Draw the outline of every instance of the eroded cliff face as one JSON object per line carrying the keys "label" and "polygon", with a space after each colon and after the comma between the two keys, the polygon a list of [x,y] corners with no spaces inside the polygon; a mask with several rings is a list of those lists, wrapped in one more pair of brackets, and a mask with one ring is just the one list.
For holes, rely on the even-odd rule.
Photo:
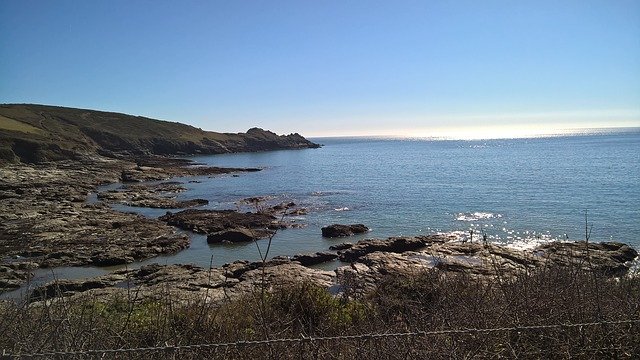
{"label": "eroded cliff face", "polygon": [[245,133],[232,134],[211,132],[183,124],[123,114],[81,109],[25,104],[0,105],[0,162],[9,163],[21,162],[26,163],[38,163],[50,161],[76,159],[91,153],[116,158],[128,158],[149,155],[181,155],[216,154],[234,152],[251,152],[272,150],[314,148],[320,147],[298,134],[278,135],[272,132],[257,128],[250,129]]}

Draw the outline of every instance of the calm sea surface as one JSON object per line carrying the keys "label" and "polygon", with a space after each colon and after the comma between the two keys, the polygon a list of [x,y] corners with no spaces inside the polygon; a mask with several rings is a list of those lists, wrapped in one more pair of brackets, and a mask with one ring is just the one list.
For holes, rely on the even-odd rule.
{"label": "calm sea surface", "polygon": [[[274,239],[270,255],[291,255],[301,252],[327,250],[330,245],[344,241],[323,239],[319,228],[332,223],[363,223],[373,229],[367,235],[346,240],[354,241],[360,238],[426,234],[437,232],[456,232],[466,236],[471,228],[479,235],[483,230],[492,241],[522,246],[551,239],[584,239],[586,209],[594,241],[624,241],[640,249],[640,128],[621,131],[546,138],[462,141],[409,140],[365,138],[322,138],[313,140],[324,145],[319,149],[195,157],[196,161],[209,165],[235,167],[262,167],[262,172],[202,179],[200,183],[186,183],[190,190],[180,196],[186,198],[201,197],[211,201],[209,208],[237,208],[238,199],[254,196],[270,196],[272,202],[292,201],[309,209],[309,215],[295,218],[307,228],[280,231]],[[150,261],[189,262],[208,265],[211,260],[218,265],[238,259],[258,259],[255,244],[227,245],[207,245],[204,237],[195,235],[191,249],[175,256]],[[144,209],[139,211],[148,216],[159,216],[165,211]]]}
{"label": "calm sea surface", "polygon": [[[586,209],[594,241],[623,241],[640,249],[640,128],[628,130],[543,138],[460,141],[363,138],[329,138],[311,139],[324,145],[321,149],[219,155],[193,158],[199,163],[225,167],[262,167],[263,171],[232,176],[187,178],[181,179],[189,189],[180,198],[204,198],[210,200],[209,209],[237,209],[239,199],[255,196],[269,196],[272,202],[291,201],[309,209],[309,214],[294,219],[307,227],[279,231],[273,240],[270,256],[327,250],[329,246],[346,240],[353,242],[363,238],[454,232],[466,237],[472,228],[477,236],[483,231],[494,242],[525,246],[554,239],[584,239]],[[142,263],[194,263],[204,266],[219,265],[239,259],[258,260],[256,244],[208,245],[204,236],[192,235],[192,247],[176,255],[152,259]],[[320,227],[334,223],[364,223],[373,230],[363,236],[334,240],[321,238]],[[166,210],[116,207],[124,211],[135,211],[154,218],[163,214]],[[61,269],[61,276],[75,277],[75,269]],[[94,274],[86,268],[79,272],[85,276]],[[266,239],[259,242],[266,247]],[[94,269],[95,274],[105,271]]]}

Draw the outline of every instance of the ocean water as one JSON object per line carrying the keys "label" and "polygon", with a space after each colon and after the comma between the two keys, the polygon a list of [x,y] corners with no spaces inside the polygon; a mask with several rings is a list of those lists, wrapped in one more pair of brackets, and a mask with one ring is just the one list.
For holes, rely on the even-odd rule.
{"label": "ocean water", "polygon": [[[522,247],[532,246],[540,242],[566,239],[580,240],[585,238],[585,212],[587,210],[591,241],[623,241],[640,249],[640,128],[538,138],[460,141],[448,140],[362,138],[321,138],[313,140],[324,145],[321,149],[216,155],[193,158],[199,163],[217,166],[264,168],[261,172],[225,176],[181,179],[189,189],[181,198],[207,198],[211,203],[206,208],[250,209],[237,205],[240,199],[255,196],[267,196],[273,204],[289,200],[308,209],[310,214],[293,218],[305,228],[280,230],[273,240],[270,256],[327,250],[330,245],[346,241],[352,242],[365,238],[428,234],[440,232],[454,233],[468,238],[472,229],[477,240],[485,233],[490,241]],[[258,260],[256,244],[208,245],[204,236],[194,235],[191,248],[176,255],[152,259],[146,262],[214,264],[219,265],[238,259]],[[333,223],[363,223],[372,229],[368,234],[344,239],[326,239],[321,237],[320,227]],[[154,217],[162,215],[166,210],[121,208]],[[264,248],[266,240],[259,242]]]}
{"label": "ocean water", "polygon": [[[245,197],[267,196],[272,204],[291,201],[309,210],[309,215],[292,218],[304,228],[280,230],[273,239],[269,257],[327,250],[331,245],[347,241],[405,235],[409,236],[442,232],[468,237],[472,229],[477,240],[485,233],[490,241],[521,247],[532,246],[541,242],[570,239],[581,240],[585,238],[585,209],[592,241],[622,241],[640,249],[640,128],[614,131],[597,131],[586,134],[520,139],[455,141],[451,140],[358,138],[322,138],[313,140],[324,145],[319,149],[217,155],[192,158],[202,164],[227,167],[261,167],[260,172],[210,177],[179,178],[188,189],[180,198],[206,198],[211,203],[203,208],[252,210],[237,203]],[[175,255],[159,257],[128,266],[135,267],[151,263],[193,263],[203,266],[217,266],[240,259],[259,260],[256,243],[207,245],[205,236],[192,234],[191,247]],[[321,238],[321,227],[333,223],[362,223],[373,229],[366,234],[342,239]],[[97,268],[61,268],[37,271],[33,284],[42,283],[54,277],[96,276],[113,269]],[[136,212],[152,217],[163,215],[167,210],[116,206],[118,210]],[[261,240],[257,243],[264,252],[268,240]],[[336,262],[323,267],[337,267]]]}

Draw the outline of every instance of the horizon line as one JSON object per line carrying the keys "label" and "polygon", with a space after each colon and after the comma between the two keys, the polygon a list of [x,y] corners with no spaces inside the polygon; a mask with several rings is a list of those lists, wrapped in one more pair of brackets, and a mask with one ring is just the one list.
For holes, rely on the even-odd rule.
{"label": "horizon line", "polygon": [[[368,134],[328,135],[304,135],[310,139],[337,139],[360,138],[399,140],[422,140],[447,141],[466,140],[470,141],[475,140],[523,139],[579,136],[606,135],[617,132],[627,132],[640,131],[640,125],[611,125],[609,126],[581,127],[565,127],[552,129],[526,130],[518,132],[510,131],[502,131],[494,134],[490,134],[485,130],[484,132],[470,131],[455,132],[450,130],[445,133],[441,131],[436,131],[429,135],[422,132],[411,134],[410,133]],[[496,126],[487,126],[483,128],[490,128],[495,132]]]}

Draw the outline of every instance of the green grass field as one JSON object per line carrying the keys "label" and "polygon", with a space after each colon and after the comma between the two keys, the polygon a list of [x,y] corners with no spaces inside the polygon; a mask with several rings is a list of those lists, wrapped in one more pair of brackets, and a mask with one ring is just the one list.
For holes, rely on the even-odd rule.
{"label": "green grass field", "polygon": [[8,118],[0,115],[0,130],[4,130],[15,131],[21,132],[29,134],[36,134],[43,135],[45,132],[40,129],[25,123]]}

